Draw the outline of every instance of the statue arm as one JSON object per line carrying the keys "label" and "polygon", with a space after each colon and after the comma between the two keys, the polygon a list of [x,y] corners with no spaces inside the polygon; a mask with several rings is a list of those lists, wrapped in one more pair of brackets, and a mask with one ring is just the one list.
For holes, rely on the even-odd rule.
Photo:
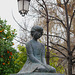
{"label": "statue arm", "polygon": [[41,61],[40,61],[33,55],[33,51],[30,43],[29,42],[26,46],[27,52],[27,54],[29,58],[31,61],[31,62],[36,63],[41,63]]}
{"label": "statue arm", "polygon": [[42,53],[41,51],[42,55],[42,61],[45,65],[46,64],[45,53],[45,47],[42,43]]}

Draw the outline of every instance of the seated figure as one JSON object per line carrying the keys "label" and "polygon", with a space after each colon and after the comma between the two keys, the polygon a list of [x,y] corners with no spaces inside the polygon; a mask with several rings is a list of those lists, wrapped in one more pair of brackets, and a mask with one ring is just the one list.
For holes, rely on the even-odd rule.
{"label": "seated figure", "polygon": [[37,41],[42,35],[43,33],[43,28],[40,26],[33,26],[31,30],[31,35],[33,38],[33,39],[29,41],[26,45],[27,55],[27,60],[23,67],[19,72],[20,73],[25,73],[38,72],[46,72],[55,73],[56,72],[55,68],[51,66],[46,64],[45,55],[45,46],[41,43]]}

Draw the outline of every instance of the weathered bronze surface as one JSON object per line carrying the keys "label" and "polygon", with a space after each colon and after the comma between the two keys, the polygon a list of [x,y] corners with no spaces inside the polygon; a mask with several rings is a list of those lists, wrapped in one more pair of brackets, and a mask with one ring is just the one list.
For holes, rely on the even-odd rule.
{"label": "weathered bronze surface", "polygon": [[41,43],[37,41],[42,35],[43,33],[43,28],[40,26],[33,26],[31,30],[31,35],[33,38],[33,39],[29,41],[26,45],[27,53],[27,60],[23,67],[18,73],[18,74],[21,73],[26,73],[39,72],[44,72],[55,73],[56,72],[55,68],[51,66],[46,64],[45,55],[45,46]]}
{"label": "weathered bronze surface", "polygon": [[10,75],[63,75],[65,74],[53,73],[45,73],[41,72],[43,73],[39,73],[35,72],[37,73],[34,72],[32,73],[25,73],[13,74]]}

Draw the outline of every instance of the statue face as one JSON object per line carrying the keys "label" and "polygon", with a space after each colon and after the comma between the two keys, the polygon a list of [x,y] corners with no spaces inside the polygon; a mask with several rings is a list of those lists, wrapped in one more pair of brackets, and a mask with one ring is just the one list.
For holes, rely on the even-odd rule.
{"label": "statue face", "polygon": [[35,31],[33,35],[34,40],[35,39],[39,39],[42,35],[40,31]]}
{"label": "statue face", "polygon": [[37,26],[33,26],[31,30],[31,35],[33,38],[33,39],[37,40],[38,39],[42,36],[43,32],[43,28],[41,26],[35,25]]}

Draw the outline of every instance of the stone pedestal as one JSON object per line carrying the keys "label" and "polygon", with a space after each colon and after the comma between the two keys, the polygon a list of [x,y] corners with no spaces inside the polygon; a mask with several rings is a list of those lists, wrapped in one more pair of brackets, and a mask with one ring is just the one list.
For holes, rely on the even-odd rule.
{"label": "stone pedestal", "polygon": [[12,75],[63,75],[65,74],[53,73],[39,73],[35,72],[37,73],[33,72],[35,73],[25,73],[13,74],[9,74]]}

